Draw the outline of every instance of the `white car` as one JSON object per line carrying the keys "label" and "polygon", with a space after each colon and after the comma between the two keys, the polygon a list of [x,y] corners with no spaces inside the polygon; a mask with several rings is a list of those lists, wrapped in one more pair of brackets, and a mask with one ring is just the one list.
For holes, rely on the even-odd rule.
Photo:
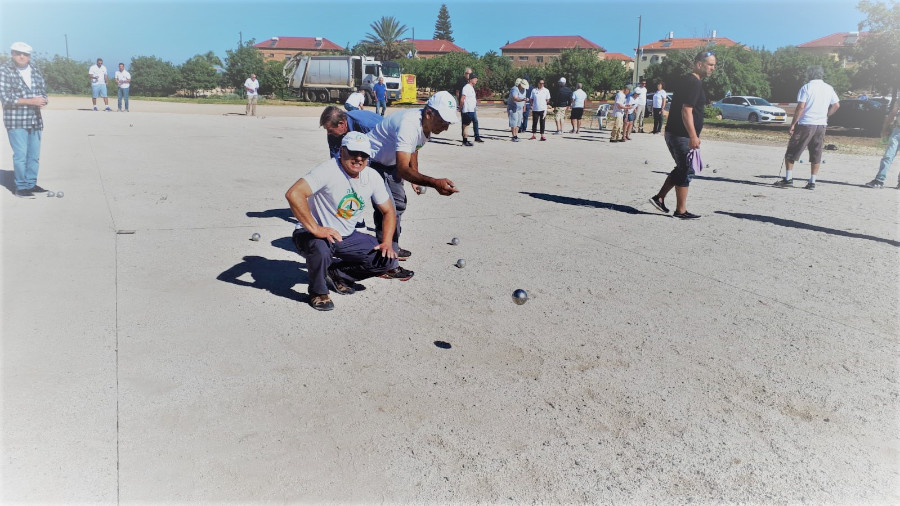
{"label": "white car", "polygon": [[786,120],[786,113],[784,109],[774,106],[763,98],[751,96],[733,96],[726,97],[720,101],[712,103],[711,105],[721,110],[723,119],[729,119],[753,122],[767,122],[784,123]]}

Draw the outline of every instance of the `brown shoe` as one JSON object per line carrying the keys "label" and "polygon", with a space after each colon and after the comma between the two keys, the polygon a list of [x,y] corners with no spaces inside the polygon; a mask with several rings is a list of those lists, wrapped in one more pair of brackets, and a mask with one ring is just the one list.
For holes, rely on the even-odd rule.
{"label": "brown shoe", "polygon": [[313,309],[320,311],[330,311],[334,309],[334,305],[329,296],[330,295],[324,294],[326,295],[317,295],[312,297],[309,303]]}

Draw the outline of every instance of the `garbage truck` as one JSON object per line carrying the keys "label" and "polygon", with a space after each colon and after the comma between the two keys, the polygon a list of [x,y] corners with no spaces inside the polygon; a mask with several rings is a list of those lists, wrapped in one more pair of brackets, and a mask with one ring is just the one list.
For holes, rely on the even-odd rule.
{"label": "garbage truck", "polygon": [[393,62],[382,62],[366,56],[312,56],[297,54],[285,63],[283,73],[289,89],[302,100],[327,103],[338,101],[343,104],[354,88],[365,93],[365,105],[371,105],[375,103],[373,88],[381,76],[385,79],[388,103],[399,100],[401,95],[400,84],[400,69],[398,64]]}

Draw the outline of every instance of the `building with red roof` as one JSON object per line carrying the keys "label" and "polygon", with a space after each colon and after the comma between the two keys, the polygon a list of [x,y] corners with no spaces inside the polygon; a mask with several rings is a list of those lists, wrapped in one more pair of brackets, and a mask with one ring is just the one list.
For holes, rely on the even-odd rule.
{"label": "building with red roof", "polygon": [[642,68],[650,64],[659,63],[670,53],[674,51],[699,50],[705,47],[716,45],[720,45],[728,47],[739,45],[739,43],[725,37],[717,37],[716,31],[713,29],[711,37],[674,38],[674,32],[669,32],[668,36],[657,41],[641,46],[641,55],[640,62]]}
{"label": "building with red roof", "polygon": [[625,54],[621,53],[611,53],[607,52],[605,55],[605,60],[621,61],[624,66],[630,71],[634,71],[634,65],[635,63],[633,58]]}
{"label": "building with red roof", "polygon": [[272,37],[272,38],[262,42],[253,45],[253,47],[260,51],[266,61],[274,60],[283,61],[290,59],[294,55],[300,53],[307,55],[330,54],[342,51],[344,48],[325,38],[321,37]]}
{"label": "building with red roof", "polygon": [[407,38],[402,41],[414,44],[416,56],[419,58],[431,58],[454,52],[469,52],[454,43],[446,40],[436,39],[411,39]]}
{"label": "building with red roof", "polygon": [[852,66],[856,65],[848,50],[857,44],[859,41],[867,36],[868,32],[863,32],[853,31],[851,32],[841,32],[835,33],[798,45],[797,48],[802,52],[819,56],[827,56],[837,61],[841,61],[844,67]]}
{"label": "building with red roof", "polygon": [[578,48],[597,50],[600,54],[599,58],[603,59],[606,49],[581,36],[530,36],[505,45],[501,47],[501,54],[509,59],[515,67],[544,64],[561,54],[563,50]]}

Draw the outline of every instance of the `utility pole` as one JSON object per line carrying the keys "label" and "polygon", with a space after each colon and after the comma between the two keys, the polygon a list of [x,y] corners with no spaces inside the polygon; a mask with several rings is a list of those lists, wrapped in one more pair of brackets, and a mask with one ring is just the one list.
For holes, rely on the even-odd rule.
{"label": "utility pole", "polygon": [[243,45],[242,36],[242,32],[239,31],[239,47],[242,47]]}
{"label": "utility pole", "polygon": [[639,16],[638,38],[635,61],[635,70],[633,80],[634,83],[638,83],[640,78],[640,63],[642,54],[641,43],[641,26],[642,16]]}
{"label": "utility pole", "polygon": [[68,43],[67,34],[64,34],[65,40],[67,60],[69,60],[69,52]]}

